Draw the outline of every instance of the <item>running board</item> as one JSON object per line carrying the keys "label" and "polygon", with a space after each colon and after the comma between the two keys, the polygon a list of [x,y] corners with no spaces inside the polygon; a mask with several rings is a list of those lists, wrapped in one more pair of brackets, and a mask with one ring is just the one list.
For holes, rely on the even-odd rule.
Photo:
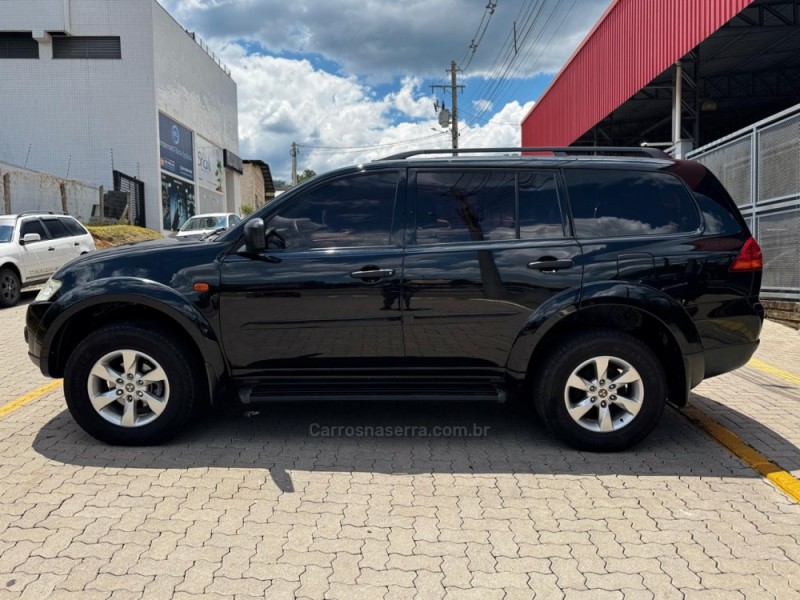
{"label": "running board", "polygon": [[284,379],[278,378],[251,384],[244,384],[239,387],[238,396],[243,404],[292,401],[429,401],[433,402],[452,401],[505,402],[507,398],[506,388],[498,382],[482,380],[432,378],[410,379],[364,379],[358,378]]}

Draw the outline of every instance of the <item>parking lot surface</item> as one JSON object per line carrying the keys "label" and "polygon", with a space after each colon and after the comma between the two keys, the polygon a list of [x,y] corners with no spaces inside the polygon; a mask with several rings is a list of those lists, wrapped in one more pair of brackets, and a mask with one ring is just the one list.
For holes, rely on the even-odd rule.
{"label": "parking lot surface", "polygon": [[[677,410],[668,409],[658,429],[634,450],[618,454],[584,454],[567,448],[512,405],[335,404],[277,405],[207,417],[170,445],[146,448],[107,447],[84,434],[67,414],[60,386],[23,404],[14,400],[48,383],[29,362],[22,336],[25,305],[0,311],[2,387],[0,397],[0,487],[0,598],[336,598],[428,599],[605,598],[800,598],[800,505],[711,438]],[[767,322],[757,360],[737,372],[704,382],[692,395],[692,404],[796,477],[800,474],[800,338],[794,331]]]}

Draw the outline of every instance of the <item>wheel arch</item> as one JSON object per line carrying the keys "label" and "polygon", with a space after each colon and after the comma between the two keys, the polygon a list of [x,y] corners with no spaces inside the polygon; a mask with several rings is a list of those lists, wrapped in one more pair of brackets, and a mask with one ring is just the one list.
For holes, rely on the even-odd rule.
{"label": "wheel arch", "polygon": [[[112,284],[117,290],[110,290],[100,281],[102,293],[92,293],[98,290],[83,290],[81,299],[72,298],[47,327],[47,332],[42,347],[42,356],[47,358],[47,372],[53,377],[62,377],[68,357],[82,339],[89,333],[109,324],[126,321],[152,323],[167,330],[187,344],[194,357],[205,365],[211,399],[226,371],[225,361],[216,334],[206,318],[190,301],[174,290],[163,285],[137,280],[135,284],[117,280]],[[94,281],[85,288],[97,288]],[[146,294],[142,291],[141,286],[147,287]]]}
{"label": "wheel arch", "polygon": [[509,357],[508,368],[510,374],[528,384],[555,345],[566,336],[590,329],[611,329],[628,332],[646,343],[658,357],[667,373],[669,401],[679,407],[687,404],[689,390],[701,381],[704,370],[702,346],[696,327],[684,310],[675,300],[655,290],[613,281],[613,285],[584,290],[584,299],[569,304],[569,298],[562,298],[556,304],[546,303],[533,314],[515,342]]}
{"label": "wheel arch", "polygon": [[14,262],[14,261],[9,259],[5,259],[5,260],[0,266],[0,270],[7,268],[12,270],[20,280],[21,285],[24,284],[21,271],[19,265]]}

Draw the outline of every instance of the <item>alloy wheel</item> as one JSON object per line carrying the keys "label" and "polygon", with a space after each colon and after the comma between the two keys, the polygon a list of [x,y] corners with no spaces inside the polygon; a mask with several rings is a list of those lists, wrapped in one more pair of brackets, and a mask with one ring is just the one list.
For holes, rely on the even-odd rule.
{"label": "alloy wheel", "polygon": [[629,362],[614,356],[598,356],[585,361],[572,371],[567,380],[564,391],[564,399],[568,413],[573,420],[584,429],[601,433],[617,431],[629,425],[636,417],[642,407],[644,396],[644,387],[640,373]]}
{"label": "alloy wheel", "polygon": [[127,428],[138,427],[151,423],[163,413],[169,400],[170,388],[168,378],[162,366],[151,356],[136,350],[126,349],[109,353],[99,359],[92,368],[87,382],[89,398],[94,410],[106,420],[118,426]]}

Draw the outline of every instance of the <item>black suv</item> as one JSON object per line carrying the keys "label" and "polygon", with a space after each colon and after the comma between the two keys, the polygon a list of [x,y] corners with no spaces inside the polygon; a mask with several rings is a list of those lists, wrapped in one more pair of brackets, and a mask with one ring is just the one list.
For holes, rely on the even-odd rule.
{"label": "black suv", "polygon": [[452,151],[414,151],[316,177],[284,194],[232,229],[203,242],[150,241],[88,255],[59,270],[29,307],[25,332],[31,358],[46,376],[63,378],[68,409],[87,432],[105,442],[119,444],[155,444],[175,435],[198,407],[225,397],[247,404],[276,400],[349,399],[503,400],[511,393],[532,404],[545,423],[568,443],[583,449],[618,451],[644,438],[658,422],[666,402],[685,406],[690,390],[706,378],[743,366],[755,351],[764,316],[759,296],[762,253],[727,191],[703,165],[643,149],[516,148],[522,155],[485,156],[487,149],[459,150],[459,156],[428,156]]}

